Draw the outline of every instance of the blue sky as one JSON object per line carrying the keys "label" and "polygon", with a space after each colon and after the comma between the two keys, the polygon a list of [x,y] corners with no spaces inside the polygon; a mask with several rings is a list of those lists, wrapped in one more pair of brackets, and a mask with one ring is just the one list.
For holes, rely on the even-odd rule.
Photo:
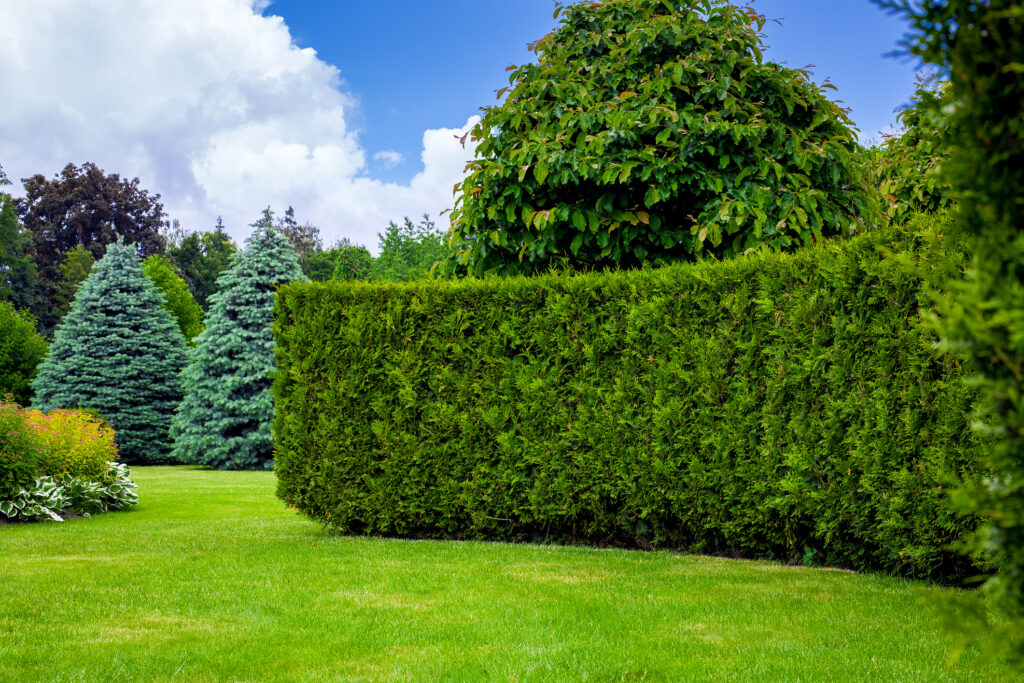
{"label": "blue sky", "polygon": [[[355,121],[363,143],[369,150],[393,150],[402,153],[405,162],[389,168],[383,160],[370,161],[369,172],[377,178],[405,182],[418,170],[422,130],[451,125],[495,100],[493,91],[508,84],[504,67],[532,59],[525,45],[555,28],[554,0],[449,0],[445,2],[353,2],[349,0],[274,0],[263,12],[284,17],[297,44],[315,49],[322,59],[339,67],[346,88],[358,97],[359,105]],[[905,22],[882,11],[868,0],[758,0],[753,6],[770,20],[765,27],[768,59],[797,67],[813,64],[816,81],[828,78],[840,89],[831,96],[845,102],[864,139],[870,139],[895,120],[893,110],[905,104],[913,90],[915,63],[884,56],[893,51],[905,31]]]}
{"label": "blue sky", "polygon": [[[495,104],[495,90],[507,85],[506,67],[533,58],[525,46],[554,28],[554,0],[273,0],[101,0],[36,0],[4,3],[0,32],[0,92],[12,94],[0,109],[0,163],[13,181],[38,173],[51,177],[68,163],[94,162],[107,172],[140,179],[142,187],[159,194],[168,214],[190,229],[211,229],[220,215],[232,237],[241,241],[266,205],[280,213],[293,205],[298,219],[319,225],[326,244],[343,237],[374,248],[388,221],[428,214],[436,217],[455,202],[452,192],[472,154],[454,139],[470,127],[481,106]],[[913,89],[914,64],[884,57],[896,47],[905,27],[866,0],[757,0],[756,9],[783,22],[766,24],[767,58],[797,67],[813,64],[816,79],[831,78],[867,140],[895,120],[894,109],[906,103]]]}

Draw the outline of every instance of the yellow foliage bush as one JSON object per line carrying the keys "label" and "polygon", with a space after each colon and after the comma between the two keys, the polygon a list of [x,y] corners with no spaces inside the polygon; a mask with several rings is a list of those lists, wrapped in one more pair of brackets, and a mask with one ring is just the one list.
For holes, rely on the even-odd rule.
{"label": "yellow foliage bush", "polygon": [[93,416],[87,412],[75,410],[55,409],[46,414],[38,410],[25,410],[28,425],[44,445],[39,474],[55,477],[64,474],[100,481],[107,471],[107,465],[118,457],[114,430],[101,419]]}

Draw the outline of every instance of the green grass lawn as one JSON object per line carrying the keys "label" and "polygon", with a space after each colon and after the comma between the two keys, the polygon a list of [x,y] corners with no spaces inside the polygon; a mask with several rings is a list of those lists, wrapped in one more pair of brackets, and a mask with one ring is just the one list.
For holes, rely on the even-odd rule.
{"label": "green grass lawn", "polygon": [[997,677],[1000,668],[969,653],[953,669],[944,667],[945,642],[927,590],[919,584],[882,577],[668,553],[478,543],[424,542],[331,536],[275,499],[272,473],[215,472],[189,468],[135,468],[141,503],[133,510],[62,523],[0,526],[0,680],[426,680],[872,680],[979,680]]}

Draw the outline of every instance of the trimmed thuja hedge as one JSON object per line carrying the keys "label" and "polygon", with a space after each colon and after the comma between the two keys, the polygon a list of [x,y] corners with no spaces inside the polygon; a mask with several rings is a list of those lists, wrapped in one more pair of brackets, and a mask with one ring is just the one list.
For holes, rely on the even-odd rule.
{"label": "trimmed thuja hedge", "polygon": [[758,254],[737,259],[622,273],[380,285],[349,283],[292,284],[279,289],[276,327],[278,357],[275,467],[280,498],[340,531],[419,537],[547,540],[666,547],[827,564],[955,581],[978,570],[948,545],[978,524],[953,513],[944,495],[952,476],[978,480],[980,447],[969,425],[973,397],[954,361],[937,360],[920,314],[929,290],[918,273],[935,272],[935,253],[918,234],[881,232],[788,255]]}

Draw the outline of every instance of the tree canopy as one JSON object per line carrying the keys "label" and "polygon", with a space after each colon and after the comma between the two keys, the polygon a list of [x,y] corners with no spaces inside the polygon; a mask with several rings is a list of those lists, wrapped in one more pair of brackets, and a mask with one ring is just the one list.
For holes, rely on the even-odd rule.
{"label": "tree canopy", "polygon": [[428,215],[424,215],[418,224],[414,224],[407,216],[401,225],[390,220],[385,232],[378,234],[380,255],[374,259],[367,277],[371,280],[396,282],[413,280],[429,276],[434,265],[443,259],[447,253],[444,243],[444,233],[438,230]]}
{"label": "tree canopy", "polygon": [[935,82],[922,78],[918,82],[911,106],[899,113],[900,131],[871,149],[871,171],[882,197],[886,200],[888,217],[894,222],[902,223],[917,213],[937,211],[951,202],[949,185],[940,172],[940,162],[949,156],[953,132],[948,129],[949,121],[943,110],[950,105],[950,91],[948,82]]}
{"label": "tree canopy", "polygon": [[[17,217],[14,200],[8,195],[0,191],[0,301],[9,301],[15,308],[27,310],[36,318],[47,314],[48,305],[34,263],[34,247],[32,237],[23,227]],[[0,167],[0,181],[6,180]]]}
{"label": "tree canopy", "polygon": [[50,287],[58,280],[58,267],[67,252],[78,244],[91,251],[96,260],[103,256],[105,247],[121,237],[143,256],[164,251],[165,241],[159,231],[166,219],[159,194],[153,195],[141,187],[139,179],[125,180],[117,174],[107,174],[93,163],[85,163],[80,167],[70,164],[50,180],[39,174],[23,179],[25,196],[16,201],[21,221],[34,237],[37,269],[42,280]]}
{"label": "tree canopy", "polygon": [[470,134],[480,142],[466,178],[458,185],[451,240],[455,263],[473,273],[532,273],[552,266],[577,268],[624,267],[691,259],[701,255],[731,256],[762,245],[780,251],[859,229],[875,195],[866,181],[856,136],[846,112],[824,95],[803,70],[786,68],[763,60],[758,33],[766,20],[747,7],[737,7],[723,0],[607,0],[559,6],[560,27],[533,44],[537,62],[511,68],[505,103],[488,109]]}
{"label": "tree canopy", "polygon": [[31,398],[31,381],[38,365],[46,354],[48,343],[36,332],[35,321],[29,312],[16,310],[10,302],[0,301],[0,330],[4,330],[0,337],[0,402],[6,394],[11,394],[14,401],[26,406]]}

